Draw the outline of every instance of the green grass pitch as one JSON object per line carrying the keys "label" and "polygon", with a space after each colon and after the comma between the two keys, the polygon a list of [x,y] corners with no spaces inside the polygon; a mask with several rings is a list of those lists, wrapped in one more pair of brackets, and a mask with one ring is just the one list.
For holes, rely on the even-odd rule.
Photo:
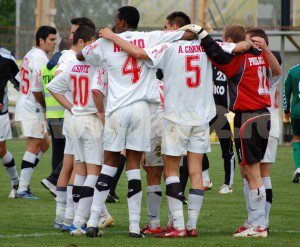
{"label": "green grass pitch", "polygon": [[[33,176],[31,186],[33,191],[41,200],[35,201],[16,199],[8,199],[9,189],[9,180],[3,167],[1,171],[0,190],[0,246],[37,246],[41,247],[52,246],[152,246],[282,246],[300,246],[300,184],[292,184],[291,179],[293,168],[292,147],[279,147],[276,164],[274,166],[272,177],[274,199],[271,211],[270,227],[271,235],[265,239],[233,239],[232,232],[246,220],[246,213],[241,180],[238,166],[236,170],[234,187],[234,194],[222,196],[217,194],[219,188],[222,184],[224,175],[220,147],[214,144],[209,157],[211,166],[210,173],[213,184],[213,189],[205,193],[205,197],[198,223],[198,229],[199,237],[195,238],[173,239],[158,239],[151,237],[143,239],[129,239],[128,234],[128,216],[126,195],[127,187],[126,177],[123,172],[117,191],[121,200],[120,204],[108,204],[108,208],[115,221],[116,227],[105,230],[105,234],[102,238],[90,239],[83,237],[73,237],[52,228],[55,215],[55,202],[48,191],[41,186],[40,181],[48,175],[50,170],[50,150],[42,159]],[[25,141],[13,140],[8,142],[8,147],[15,157],[18,169],[25,149]],[[145,179],[143,179],[143,198],[141,226],[147,223],[147,210],[145,202],[145,190],[146,186]],[[167,220],[166,201],[164,195],[161,210],[161,221],[163,226]],[[185,206],[185,213],[188,208]]]}

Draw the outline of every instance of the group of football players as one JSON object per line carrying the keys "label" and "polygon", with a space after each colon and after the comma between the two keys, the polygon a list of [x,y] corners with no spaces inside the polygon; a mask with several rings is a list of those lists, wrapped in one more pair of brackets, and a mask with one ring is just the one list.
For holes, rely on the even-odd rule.
{"label": "group of football players", "polygon": [[[38,199],[29,189],[31,176],[40,159],[50,146],[46,127],[45,108],[52,141],[52,174],[41,183],[56,196],[56,214],[54,228],[69,231],[71,235],[101,236],[100,228],[115,224],[104,203],[110,196],[116,199],[115,188],[125,163],[128,182],[129,237],[141,238],[148,234],[163,238],[186,237],[197,237],[196,227],[204,196],[204,191],[212,187],[208,172],[209,163],[206,153],[210,152],[210,133],[215,129],[220,141],[224,163],[225,181],[218,193],[228,194],[233,192],[232,187],[235,162],[232,137],[235,143],[244,186],[244,192],[248,215],[246,222],[233,233],[234,237],[268,237],[269,214],[272,201],[271,168],[275,160],[280,131],[277,98],[277,88],[281,72],[279,55],[268,48],[268,37],[262,29],[250,29],[246,31],[243,26],[236,24],[225,26],[222,41],[215,41],[202,27],[192,24],[189,17],[183,12],[174,12],[167,16],[164,31],[138,32],[139,11],[130,5],[118,9],[113,30],[105,28],[96,33],[94,23],[86,17],[73,19],[69,41],[63,38],[60,51],[49,62],[47,54],[55,50],[57,29],[43,25],[36,31],[36,45],[25,56],[16,80],[20,82],[20,90],[16,107],[16,120],[21,122],[23,134],[27,139],[27,147],[23,158],[19,178],[11,153],[1,147],[1,156],[12,182],[11,197]],[[140,164],[146,170],[147,188],[147,203],[149,224],[141,229],[140,224],[142,194]],[[165,180],[169,215],[166,227],[162,228],[160,224],[160,207],[162,199],[161,177]],[[233,136],[226,114],[230,111],[235,112]],[[186,200],[188,205],[188,220],[184,221],[183,204]],[[183,194],[189,177],[190,183],[187,200]],[[59,139],[63,139],[63,144],[59,144]],[[64,138],[57,138],[62,134]]]}

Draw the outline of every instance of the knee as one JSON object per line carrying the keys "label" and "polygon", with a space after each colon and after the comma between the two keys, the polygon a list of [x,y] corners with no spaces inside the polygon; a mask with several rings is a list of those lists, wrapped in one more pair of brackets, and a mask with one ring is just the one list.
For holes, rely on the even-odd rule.
{"label": "knee", "polygon": [[5,147],[4,146],[0,144],[0,158],[4,157],[7,151]]}
{"label": "knee", "polygon": [[47,139],[44,139],[41,145],[41,151],[44,153],[49,149],[50,145],[50,143],[49,138],[45,138]]}

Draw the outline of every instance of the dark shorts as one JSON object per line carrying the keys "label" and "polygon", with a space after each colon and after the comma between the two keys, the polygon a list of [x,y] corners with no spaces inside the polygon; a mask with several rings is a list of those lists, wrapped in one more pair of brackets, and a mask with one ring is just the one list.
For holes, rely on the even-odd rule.
{"label": "dark shorts", "polygon": [[270,127],[270,113],[266,108],[261,110],[245,112],[236,112],[234,123],[234,138],[239,162],[242,166],[250,164],[249,165],[260,162],[264,157],[268,142]]}
{"label": "dark shorts", "polygon": [[300,119],[297,119],[291,118],[291,124],[292,134],[296,136],[300,135]]}

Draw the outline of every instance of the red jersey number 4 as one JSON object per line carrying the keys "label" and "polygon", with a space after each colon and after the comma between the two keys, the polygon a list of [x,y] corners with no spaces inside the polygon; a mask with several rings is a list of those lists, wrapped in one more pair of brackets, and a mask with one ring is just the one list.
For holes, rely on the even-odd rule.
{"label": "red jersey number 4", "polygon": [[86,106],[88,102],[89,92],[89,79],[87,76],[83,75],[78,76],[78,78],[76,75],[72,75],[70,76],[73,82],[73,102],[75,106],[79,106],[84,107]]}
{"label": "red jersey number 4", "polygon": [[187,77],[186,79],[186,83],[187,87],[192,88],[196,88],[200,86],[201,80],[201,69],[199,65],[200,61],[200,55],[193,55],[189,56],[186,56],[186,72],[192,72],[194,73],[193,77]]}
{"label": "red jersey number 4", "polygon": [[131,79],[133,84],[137,83],[140,77],[140,73],[141,69],[138,65],[138,63],[137,59],[131,56],[127,56],[127,57],[122,67],[122,74],[125,75],[131,75]]}

